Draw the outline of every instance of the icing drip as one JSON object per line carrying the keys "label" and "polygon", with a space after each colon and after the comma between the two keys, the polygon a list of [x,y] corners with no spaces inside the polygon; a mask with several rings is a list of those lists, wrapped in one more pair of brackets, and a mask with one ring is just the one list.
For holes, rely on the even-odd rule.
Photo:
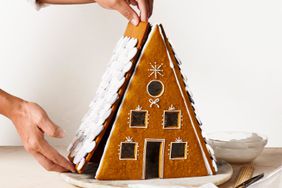
{"label": "icing drip", "polygon": [[[131,69],[132,65],[131,59],[137,54],[137,48],[135,47],[137,43],[137,39],[126,37],[122,37],[117,43],[117,44],[113,51],[113,54],[106,70],[102,77],[101,82],[97,89],[96,94],[89,106],[89,110],[82,119],[81,124],[76,134],[75,138],[68,148],[70,153],[70,157],[74,157],[73,163],[78,164],[78,170],[82,168],[85,163],[85,156],[94,149],[96,145],[95,138],[102,132],[104,123],[110,115],[112,111],[111,106],[116,102],[119,97],[117,93],[122,85],[124,84],[125,80],[124,75]],[[76,141],[78,143],[75,145]]]}

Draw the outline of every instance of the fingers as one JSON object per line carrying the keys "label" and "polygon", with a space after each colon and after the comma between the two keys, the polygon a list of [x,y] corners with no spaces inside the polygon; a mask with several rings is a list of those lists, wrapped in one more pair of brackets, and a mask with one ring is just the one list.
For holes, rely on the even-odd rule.
{"label": "fingers", "polygon": [[25,111],[24,115],[19,115],[14,121],[14,123],[21,126],[16,126],[19,134],[23,142],[25,148],[29,153],[33,154],[38,161],[43,166],[48,170],[57,171],[64,171],[69,170],[75,172],[73,165],[65,158],[61,155],[44,140],[44,132],[50,136],[61,137],[63,136],[63,131],[49,119],[47,113],[38,105],[34,103],[25,103],[24,109]]}
{"label": "fingers", "polygon": [[135,1],[137,0],[129,0],[130,4],[135,6],[139,4]]}
{"label": "fingers", "polygon": [[75,171],[74,167],[70,161],[69,161],[64,157],[56,150],[51,146],[44,140],[43,140],[40,145],[39,152],[43,155],[48,159],[53,162],[53,163],[62,167],[73,172],[75,172]]}
{"label": "fingers", "polygon": [[[43,137],[43,133],[38,129],[36,131],[36,129],[32,132],[32,136],[24,141],[24,146],[26,150],[30,153],[35,156],[39,163],[42,164],[45,169],[53,171],[69,170],[70,171],[75,172],[75,170],[72,164],[65,158],[61,155],[52,147],[45,141]],[[59,166],[63,168],[64,169],[62,169],[56,166]],[[41,154],[42,156],[38,155]]]}
{"label": "fingers", "polygon": [[149,4],[147,0],[137,0],[139,11],[140,9],[140,13],[141,21],[148,21],[148,20]]}
{"label": "fingers", "polygon": [[50,120],[48,116],[46,114],[46,117],[42,118],[42,119],[38,125],[39,128],[45,133],[49,136],[53,137],[62,138],[64,137],[64,131],[51,120]]}
{"label": "fingers", "polygon": [[119,1],[115,4],[113,8],[115,9],[128,19],[133,25],[138,25],[140,20],[139,19],[139,18],[137,14],[124,0],[121,0]]}
{"label": "fingers", "polygon": [[[52,147],[45,141],[43,137],[43,133],[38,129],[33,132],[32,131],[32,136],[24,142],[24,146],[26,150],[30,153],[35,156],[39,163],[43,165],[45,169],[53,171],[69,170],[70,171],[75,172],[75,170],[72,164],[65,158],[61,155]],[[61,168],[57,167],[60,166]]]}
{"label": "fingers", "polygon": [[36,152],[33,152],[31,153],[34,157],[41,165],[42,166],[47,170],[49,171],[64,172],[68,171],[68,170],[54,163],[40,153]]}
{"label": "fingers", "polygon": [[149,5],[149,9],[148,18],[150,18],[153,12],[153,6],[154,0],[148,0]]}

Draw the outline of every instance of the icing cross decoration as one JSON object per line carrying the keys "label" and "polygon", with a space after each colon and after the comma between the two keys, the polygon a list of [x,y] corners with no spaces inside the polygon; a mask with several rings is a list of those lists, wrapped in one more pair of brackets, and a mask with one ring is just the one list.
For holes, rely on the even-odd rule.
{"label": "icing cross decoration", "polygon": [[139,105],[138,105],[135,110],[140,111],[142,110],[142,107]]}
{"label": "icing cross decoration", "polygon": [[171,105],[168,110],[175,110],[175,108],[171,103]]}
{"label": "icing cross decoration", "polygon": [[184,141],[179,137],[177,138],[176,138],[175,142],[178,143],[182,143]]}
{"label": "icing cross decoration", "polygon": [[153,66],[152,62],[151,64],[150,62],[151,67],[152,68],[148,69],[151,73],[150,74],[148,77],[151,77],[153,74],[155,78],[156,79],[158,75],[163,76],[164,76],[163,73],[163,69],[161,68],[163,64],[157,65],[157,64],[155,61]]}
{"label": "icing cross decoration", "polygon": [[127,136],[126,139],[125,143],[126,142],[133,142],[133,138],[129,136]]}
{"label": "icing cross decoration", "polygon": [[149,98],[150,106],[150,107],[154,107],[152,106],[155,105],[159,108],[160,107],[158,103],[160,100],[159,98],[154,99],[156,100],[150,99]]}

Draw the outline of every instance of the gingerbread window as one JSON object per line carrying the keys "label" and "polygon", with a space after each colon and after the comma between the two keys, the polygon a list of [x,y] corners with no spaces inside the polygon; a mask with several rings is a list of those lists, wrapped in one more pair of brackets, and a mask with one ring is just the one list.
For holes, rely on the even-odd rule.
{"label": "gingerbread window", "polygon": [[181,159],[186,159],[187,147],[187,142],[171,142],[170,149],[170,159],[174,160]]}
{"label": "gingerbread window", "polygon": [[137,143],[135,142],[121,142],[120,147],[120,160],[136,160],[137,158]]}
{"label": "gingerbread window", "polygon": [[179,110],[165,110],[164,112],[163,119],[164,117],[163,122],[163,127],[166,129],[179,129],[181,126],[181,111]]}
{"label": "gingerbread window", "polygon": [[145,128],[147,127],[148,111],[146,110],[131,110],[130,113],[130,127],[133,128]]}
{"label": "gingerbread window", "polygon": [[164,86],[162,82],[158,80],[152,80],[152,82],[151,80],[147,86],[147,91],[150,96],[154,97],[158,97],[162,95],[164,91]]}

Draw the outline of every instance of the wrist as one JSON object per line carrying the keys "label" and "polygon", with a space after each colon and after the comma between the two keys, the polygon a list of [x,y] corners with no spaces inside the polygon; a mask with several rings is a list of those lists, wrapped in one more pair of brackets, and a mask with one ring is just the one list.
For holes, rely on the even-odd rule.
{"label": "wrist", "polygon": [[23,105],[25,102],[25,101],[19,98],[9,94],[1,90],[0,91],[0,113],[8,118],[13,121],[13,119],[17,116],[22,113]]}
{"label": "wrist", "polygon": [[19,117],[19,115],[22,115],[24,111],[24,104],[27,102],[19,98],[15,97],[11,99],[10,104],[10,109],[8,114],[7,117],[14,122],[14,120],[17,118],[15,117]]}

